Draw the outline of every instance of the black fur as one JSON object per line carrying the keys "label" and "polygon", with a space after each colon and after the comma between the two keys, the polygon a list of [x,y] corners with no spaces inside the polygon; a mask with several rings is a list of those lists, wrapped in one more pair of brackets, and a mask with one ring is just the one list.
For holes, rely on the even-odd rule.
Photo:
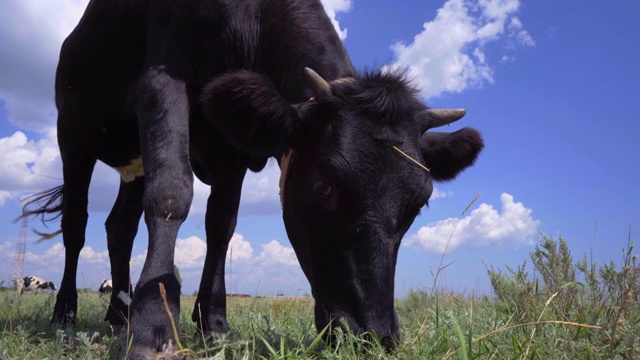
{"label": "black fur", "polygon": [[[30,198],[22,216],[37,215],[48,221],[60,214],[65,252],[65,268],[51,322],[75,323],[77,312],[77,265],[85,240],[89,183],[96,161],[124,170],[117,199],[105,224],[114,287],[106,319],[117,326],[129,322],[132,338],[131,356],[156,356],[158,351],[170,350],[173,337],[171,318],[165,315],[165,304],[178,324],[180,286],[173,271],[173,254],[178,231],[193,198],[193,173],[211,187],[205,219],[207,253],[192,319],[204,334],[219,334],[229,330],[226,314],[225,262],[228,243],[235,229],[243,179],[247,169],[260,170],[270,156],[278,157],[287,149],[296,152],[283,194],[283,216],[289,237],[315,297],[316,328],[346,324],[357,333],[374,332],[385,347],[392,348],[400,335],[393,302],[395,265],[400,240],[432,192],[431,179],[448,180],[473,163],[483,144],[477,131],[466,129],[449,135],[430,132],[419,138],[416,114],[425,108],[402,72],[383,73],[371,70],[358,75],[319,0],[203,0],[199,1],[141,0],[118,1],[92,0],[77,27],[63,43],[56,75],[56,102],[58,109],[58,139],[63,165],[64,185]],[[128,265],[139,220],[143,213],[149,236],[149,252],[130,308],[116,295],[131,292]],[[333,85],[327,99],[310,100],[312,92],[304,74],[307,66]],[[141,155],[145,174],[131,179],[130,165],[137,164]],[[429,173],[394,150],[394,146],[433,169]],[[167,291],[166,304],[161,299],[160,285]]]}
{"label": "black fur", "polygon": [[465,128],[452,133],[438,132],[427,132],[421,137],[420,142],[421,151],[427,166],[431,168],[431,175],[435,181],[447,181],[452,180],[464,169],[473,165],[484,145],[483,139],[477,130],[470,128]]}
{"label": "black fur", "polygon": [[375,121],[378,125],[395,126],[410,121],[411,117],[418,111],[427,107],[417,100],[418,91],[410,82],[405,71],[399,70],[383,72],[379,70],[367,70],[356,77],[357,81],[346,81],[338,82],[332,86],[332,91],[339,106],[356,108],[362,116]]}
{"label": "black fur", "polygon": [[293,131],[295,122],[299,120],[292,106],[283,99],[274,84],[264,75],[246,70],[241,70],[224,74],[214,79],[205,86],[202,92],[201,100],[205,114],[225,136],[228,141],[242,151],[256,155],[269,157],[285,151],[290,137]]}

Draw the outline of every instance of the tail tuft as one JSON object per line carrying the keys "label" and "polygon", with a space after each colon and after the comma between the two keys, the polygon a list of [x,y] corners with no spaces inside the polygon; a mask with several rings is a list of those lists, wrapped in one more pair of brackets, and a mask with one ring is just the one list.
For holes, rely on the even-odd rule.
{"label": "tail tuft", "polygon": [[[22,214],[13,221],[16,222],[21,219],[34,215],[40,218],[44,225],[49,222],[54,221],[62,216],[64,197],[64,185],[60,185],[60,186],[41,192],[32,195],[24,199],[25,203]],[[52,233],[46,233],[35,231],[35,233],[41,236],[40,241],[49,239],[61,233],[61,229]]]}

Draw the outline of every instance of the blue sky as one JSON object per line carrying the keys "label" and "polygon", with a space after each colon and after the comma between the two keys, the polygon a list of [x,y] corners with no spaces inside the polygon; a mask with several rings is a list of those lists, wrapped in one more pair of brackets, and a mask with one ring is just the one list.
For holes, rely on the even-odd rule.
{"label": "blue sky", "polygon": [[[639,157],[640,113],[640,57],[638,16],[640,3],[616,0],[607,3],[593,2],[509,0],[446,1],[328,0],[324,2],[357,68],[401,65],[410,68],[427,104],[433,107],[466,107],[467,116],[449,130],[471,125],[482,132],[487,145],[476,164],[451,183],[437,184],[433,198],[406,235],[397,264],[396,293],[399,297],[412,288],[430,288],[445,247],[444,264],[452,263],[441,274],[437,284],[448,290],[468,292],[490,292],[490,286],[484,263],[499,268],[521,264],[536,245],[538,232],[566,238],[576,260],[588,252],[598,262],[619,261],[630,232],[634,241],[640,229]],[[56,112],[53,101],[53,77],[60,45],[82,14],[87,0],[23,0],[0,2],[0,260],[0,278],[8,278],[20,225],[11,222],[20,212],[20,199],[31,193],[60,184],[61,168],[55,137]],[[249,176],[245,182],[240,216],[227,266],[227,288],[231,292],[265,295],[311,293],[283,229],[277,193],[278,167],[273,163],[261,173]],[[118,177],[115,171],[100,165],[94,175],[90,196],[90,217],[86,246],[81,255],[78,286],[97,288],[102,279],[110,277],[103,224],[116,195]],[[182,272],[184,294],[197,290],[205,250],[203,216],[208,188],[198,183],[191,215],[180,230],[175,259]],[[64,256],[61,237],[37,244],[35,235],[29,232],[24,275],[38,275],[59,284]],[[144,260],[147,239],[143,225],[133,248],[132,275],[135,282]],[[44,230],[41,224],[32,220],[29,227]],[[463,215],[463,211],[479,192],[479,197]]]}

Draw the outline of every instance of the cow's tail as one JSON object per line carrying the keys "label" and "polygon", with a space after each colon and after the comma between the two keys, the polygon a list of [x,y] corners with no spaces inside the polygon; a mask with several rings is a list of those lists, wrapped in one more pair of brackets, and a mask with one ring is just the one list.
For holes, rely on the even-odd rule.
{"label": "cow's tail", "polygon": [[[22,215],[16,218],[14,222],[32,216],[40,217],[41,220],[44,225],[61,217],[62,215],[64,199],[64,185],[60,185],[60,186],[38,193],[32,195],[24,199],[25,203],[23,207]],[[56,236],[62,232],[62,228],[57,231],[50,233],[34,230],[35,233],[41,237],[37,241],[42,241],[50,239]]]}

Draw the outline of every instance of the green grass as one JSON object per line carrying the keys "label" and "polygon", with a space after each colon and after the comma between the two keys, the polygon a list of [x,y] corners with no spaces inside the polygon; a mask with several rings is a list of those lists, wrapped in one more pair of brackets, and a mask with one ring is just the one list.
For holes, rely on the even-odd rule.
{"label": "green grass", "polygon": [[[612,262],[601,266],[588,261],[587,257],[575,263],[563,239],[556,240],[541,236],[541,242],[530,255],[536,276],[528,276],[525,265],[514,269],[498,270],[488,267],[494,294],[490,296],[414,290],[396,302],[400,323],[402,340],[394,352],[388,355],[375,340],[365,340],[348,333],[337,333],[335,347],[327,347],[313,326],[313,298],[228,298],[228,318],[232,331],[220,339],[202,339],[190,319],[194,297],[183,297],[180,324],[184,357],[191,359],[367,359],[383,358],[406,359],[640,359],[640,269],[631,241],[623,253],[621,266]],[[48,323],[55,299],[54,295],[42,293],[18,295],[15,291],[4,289],[0,293],[0,359],[104,359],[117,357],[126,350],[127,338],[120,329],[114,329],[102,321],[107,305],[107,298],[101,298],[91,292],[80,292],[78,322],[76,329],[51,328]]]}

